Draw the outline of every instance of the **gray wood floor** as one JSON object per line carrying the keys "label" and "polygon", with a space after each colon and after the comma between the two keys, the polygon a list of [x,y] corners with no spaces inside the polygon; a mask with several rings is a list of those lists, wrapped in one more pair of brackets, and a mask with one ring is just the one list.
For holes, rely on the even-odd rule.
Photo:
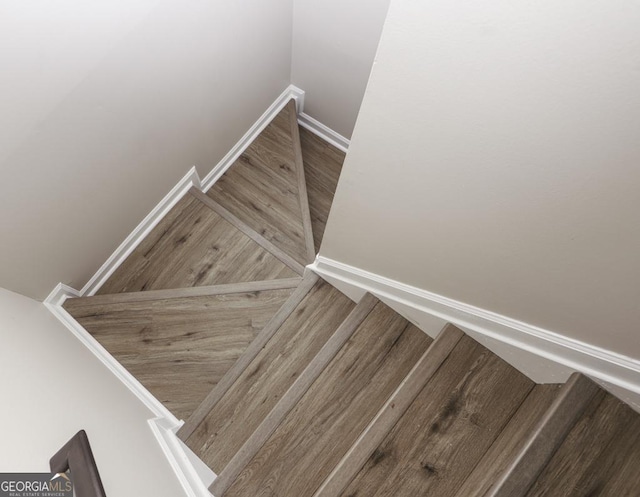
{"label": "gray wood floor", "polygon": [[602,392],[593,399],[585,413],[569,434],[538,479],[527,494],[527,497],[557,496],[576,497],[632,497],[640,495],[640,477],[638,473],[640,466],[640,416],[619,400]]}
{"label": "gray wood floor", "polygon": [[223,470],[230,460],[261,422],[353,308],[355,304],[329,284],[320,281],[289,317],[233,385],[218,402],[185,443],[218,474]]}
{"label": "gray wood floor", "polygon": [[527,439],[528,434],[534,430],[537,424],[542,418],[559,392],[560,385],[536,385],[526,398],[518,410],[456,494],[456,497],[483,497],[509,465]]}
{"label": "gray wood floor", "polygon": [[301,127],[300,134],[310,209],[316,253],[319,251],[334,196],[345,157],[344,153],[307,130]]}
{"label": "gray wood floor", "polygon": [[464,337],[398,423],[370,458],[351,484],[343,493],[343,497],[413,497],[418,495],[453,496],[534,387],[533,383],[470,338]]}
{"label": "gray wood floor", "polygon": [[311,262],[312,256],[308,251],[305,229],[303,209],[309,210],[306,192],[301,192],[299,186],[299,177],[304,178],[304,168],[297,163],[294,145],[291,113],[295,113],[295,106],[292,100],[266,128],[222,177],[213,186],[206,194],[212,198],[266,238],[291,256],[303,265]]}
{"label": "gray wood floor", "polygon": [[286,278],[297,276],[293,271],[249,237],[240,231],[191,195],[186,195],[151,232],[99,290],[98,294],[179,288]]}
{"label": "gray wood floor", "polygon": [[253,495],[272,496],[311,496],[335,466],[425,351],[430,342],[427,336],[384,305],[380,303],[368,317],[256,455],[224,495],[230,497]]}
{"label": "gray wood floor", "polygon": [[112,303],[93,303],[91,299],[68,299],[64,308],[156,397],[175,415],[186,419],[206,396],[293,291],[293,288],[252,292],[134,302]]}

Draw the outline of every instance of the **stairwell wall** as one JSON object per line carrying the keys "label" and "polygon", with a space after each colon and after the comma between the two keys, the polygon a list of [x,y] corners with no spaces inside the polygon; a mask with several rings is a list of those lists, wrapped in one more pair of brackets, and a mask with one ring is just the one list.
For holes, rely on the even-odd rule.
{"label": "stairwell wall", "polygon": [[640,225],[636,216],[640,209],[640,139],[640,35],[640,5],[625,0],[614,8],[603,0],[531,3],[523,1],[467,2],[392,0],[376,59],[334,201],[320,254],[327,259],[424,291],[434,298],[445,297],[451,305],[466,304],[492,319],[508,317],[529,330],[548,330],[577,350],[583,345],[619,354],[619,364],[630,357],[629,368],[639,374],[640,270]]}
{"label": "stairwell wall", "polygon": [[0,200],[0,226],[4,235],[0,250],[0,286],[40,300],[60,281],[80,289],[118,245],[195,163],[202,177],[210,171],[290,82],[292,0],[247,0],[232,2],[195,0],[187,3],[165,0],[79,2],[75,0],[55,2],[5,2],[0,9],[0,57],[4,68],[0,87]]}
{"label": "stairwell wall", "polygon": [[390,0],[325,0],[320,2],[315,0],[294,0],[291,76],[292,83],[305,91],[305,113],[347,138],[351,137],[370,73]]}
{"label": "stairwell wall", "polygon": [[2,401],[0,420],[3,430],[0,454],[0,472],[48,472],[48,460],[81,428],[87,431],[107,495],[126,497],[175,497],[184,493],[147,423],[154,415],[79,341],[41,303],[0,288],[0,378],[0,397]]}

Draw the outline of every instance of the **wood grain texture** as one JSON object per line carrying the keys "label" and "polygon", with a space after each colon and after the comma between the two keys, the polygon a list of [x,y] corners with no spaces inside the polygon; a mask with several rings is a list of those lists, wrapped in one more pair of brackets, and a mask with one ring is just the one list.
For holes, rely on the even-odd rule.
{"label": "wood grain texture", "polygon": [[225,492],[273,433],[314,382],[360,325],[372,311],[378,302],[377,298],[370,294],[366,294],[360,301],[356,307],[342,323],[335,332],[327,341],[313,359],[249,438],[233,457],[216,480],[214,494],[221,495]]}
{"label": "wood grain texture", "polygon": [[248,236],[283,263],[301,276],[304,272],[304,266],[298,262],[278,247],[272,243],[252,228],[244,223],[240,219],[210,197],[195,188],[191,188],[190,194],[210,208],[224,219],[230,223],[239,230]]}
{"label": "wood grain texture", "polygon": [[560,385],[536,385],[525,400],[508,424],[458,491],[455,497],[484,497],[496,481],[512,462],[523,448],[530,434],[543,417],[559,393]]}
{"label": "wood grain texture", "polygon": [[118,268],[99,290],[99,294],[191,287],[295,277],[297,274],[247,236],[190,195],[185,195]]}
{"label": "wood grain texture", "polygon": [[556,496],[571,497],[636,497],[640,486],[640,416],[622,402],[609,394],[600,391],[592,400],[581,418],[575,425],[528,493],[526,497]]}
{"label": "wood grain texture", "polygon": [[211,188],[207,194],[241,220],[303,265],[311,263],[307,249],[302,213],[300,209],[298,175],[291,129],[290,112],[295,111],[295,105],[291,102],[279,113],[230,168]]}
{"label": "wood grain texture", "polygon": [[449,355],[463,336],[463,332],[452,325],[447,325],[440,333],[434,343],[430,346],[376,416],[362,433],[358,439],[314,495],[314,497],[339,497],[411,404],[422,389]]}
{"label": "wood grain texture", "polygon": [[444,497],[453,496],[533,388],[532,382],[473,340],[464,336],[456,347],[383,442],[374,452],[360,472],[342,495],[346,497],[412,497],[423,494]]}
{"label": "wood grain texture", "polygon": [[406,376],[427,348],[429,341],[426,335],[380,302],[265,444],[224,495],[228,497],[253,496],[311,496],[341,459],[363,430]]}
{"label": "wood grain texture", "polygon": [[352,301],[321,279],[259,352],[234,383],[210,411],[185,443],[215,472],[219,474],[269,413],[355,306]]}
{"label": "wood grain texture", "polygon": [[599,387],[588,378],[575,372],[561,389],[557,397],[536,426],[528,435],[524,443],[492,487],[485,495],[493,497],[508,497],[516,495],[524,495],[547,464],[552,456],[589,403],[590,399],[599,392]]}
{"label": "wood grain texture", "polygon": [[291,289],[295,288],[302,282],[300,277],[274,280],[260,281],[209,286],[194,287],[160,290],[152,290],[141,292],[130,292],[82,297],[73,297],[65,301],[64,306],[68,311],[80,308],[87,305],[91,306],[133,302],[140,302],[178,298],[200,297],[240,293],[250,293],[268,290]]}
{"label": "wood grain texture", "polygon": [[316,252],[319,251],[331,207],[345,157],[344,153],[304,128],[299,129],[311,219]]}
{"label": "wood grain texture", "polygon": [[101,305],[67,306],[67,309],[84,328],[178,418],[189,416],[291,294],[292,289],[284,289],[235,294]]}
{"label": "wood grain texture", "polygon": [[262,350],[273,336],[313,288],[320,278],[314,273],[309,270],[289,298],[270,320],[258,335],[249,345],[238,359],[211,391],[178,431],[177,435],[181,440],[186,441],[218,402],[227,392],[248,366]]}
{"label": "wood grain texture", "polygon": [[290,107],[289,114],[293,146],[298,182],[298,194],[299,206],[302,218],[308,260],[313,260],[316,254],[314,240],[310,210],[302,151],[299,126],[295,103],[292,99],[288,104]]}

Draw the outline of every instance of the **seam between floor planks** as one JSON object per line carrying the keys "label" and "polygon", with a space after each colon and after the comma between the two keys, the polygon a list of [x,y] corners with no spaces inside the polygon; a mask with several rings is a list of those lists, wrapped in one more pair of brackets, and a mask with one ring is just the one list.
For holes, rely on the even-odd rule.
{"label": "seam between floor planks", "polygon": [[406,411],[426,384],[433,376],[447,358],[463,336],[463,332],[454,326],[448,323],[378,413],[365,429],[350,449],[315,493],[313,497],[339,497],[348,486],[369,458]]}
{"label": "seam between floor planks", "polygon": [[289,113],[295,161],[297,167],[298,193],[299,206],[302,218],[306,250],[309,263],[313,261],[315,257],[315,247],[308,195],[304,167],[304,163],[295,102],[292,98],[289,103],[290,109]]}
{"label": "seam between floor planks", "polygon": [[250,238],[295,272],[301,275],[304,273],[304,266],[264,237],[233,214],[228,210],[213,199],[193,186],[189,191],[191,195],[211,209],[224,219]]}
{"label": "seam between floor planks", "polygon": [[511,497],[525,494],[546,466],[573,426],[595,394],[599,391],[599,387],[589,379],[580,373],[574,373],[563,387],[559,395],[532,432],[523,447],[495,484],[484,496],[489,497]]}
{"label": "seam between floor planks", "polygon": [[377,298],[370,294],[366,294],[356,307],[339,327],[274,407],[268,415],[218,476],[210,488],[211,492],[215,495],[223,495],[244,468],[262,447],[288,414],[320,375],[346,342],[367,317],[378,302]]}
{"label": "seam between floor planks", "polygon": [[70,303],[74,307],[84,305],[104,305],[122,303],[144,302],[148,301],[181,298],[212,296],[230,294],[245,293],[294,288],[301,282],[301,277],[292,278],[227,284],[174,289],[152,290],[141,292],[131,292],[70,298],[66,303]]}
{"label": "seam between floor planks", "polygon": [[309,271],[303,278],[294,292],[247,348],[240,357],[217,384],[180,429],[177,434],[181,440],[186,441],[193,433],[198,426],[206,417],[209,412],[232,386],[246,368],[254,359],[301,302],[313,288],[319,278],[315,273]]}

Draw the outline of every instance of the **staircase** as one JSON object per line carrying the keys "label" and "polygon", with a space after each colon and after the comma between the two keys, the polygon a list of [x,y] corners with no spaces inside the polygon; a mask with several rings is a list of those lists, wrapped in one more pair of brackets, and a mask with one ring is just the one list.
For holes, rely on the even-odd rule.
{"label": "staircase", "polygon": [[95,296],[68,299],[63,307],[176,416],[186,421],[177,435],[218,475],[209,490],[216,497],[403,497],[634,496],[640,495],[640,415],[577,372],[565,385],[538,385],[452,325],[447,325],[434,340],[369,293],[357,304],[306,268],[319,248],[344,155],[308,131],[299,129],[292,100],[207,193],[194,189],[185,196],[115,272]]}

